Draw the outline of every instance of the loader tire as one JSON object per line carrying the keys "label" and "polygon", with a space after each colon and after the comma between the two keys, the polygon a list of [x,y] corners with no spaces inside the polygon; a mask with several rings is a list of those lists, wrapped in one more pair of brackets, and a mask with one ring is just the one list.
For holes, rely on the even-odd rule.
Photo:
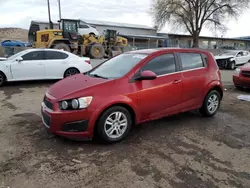
{"label": "loader tire", "polygon": [[100,44],[94,44],[90,47],[89,54],[91,57],[92,58],[96,59],[100,59],[104,57],[105,52],[104,47]]}
{"label": "loader tire", "polygon": [[52,46],[54,47],[51,48],[56,49],[63,49],[65,51],[71,52],[70,48],[67,44],[63,43],[58,43]]}

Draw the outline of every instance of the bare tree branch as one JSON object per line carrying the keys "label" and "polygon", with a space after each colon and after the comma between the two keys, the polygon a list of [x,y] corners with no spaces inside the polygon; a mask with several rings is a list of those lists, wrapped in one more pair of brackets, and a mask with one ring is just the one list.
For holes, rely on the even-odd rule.
{"label": "bare tree branch", "polygon": [[158,28],[162,28],[166,23],[175,24],[180,24],[184,30],[188,31],[193,37],[193,46],[198,48],[198,38],[203,27],[206,26],[214,26],[219,28],[225,30],[226,26],[224,24],[226,20],[230,17],[237,18],[244,9],[248,8],[250,0],[154,0],[151,8],[151,12],[154,17],[155,22]]}

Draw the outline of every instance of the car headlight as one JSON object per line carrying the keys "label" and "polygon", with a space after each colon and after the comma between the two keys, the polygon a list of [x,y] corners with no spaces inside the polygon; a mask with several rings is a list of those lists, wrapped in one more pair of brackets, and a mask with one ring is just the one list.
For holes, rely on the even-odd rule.
{"label": "car headlight", "polygon": [[60,109],[65,110],[74,110],[87,108],[90,104],[93,98],[92,96],[87,96],[89,97],[83,97],[75,99],[68,100],[62,101],[60,103]]}
{"label": "car headlight", "polygon": [[61,103],[61,107],[64,111],[65,110],[68,108],[68,102],[66,101],[62,101]]}
{"label": "car headlight", "polygon": [[234,75],[239,76],[241,69],[240,68],[236,68],[234,74]]}
{"label": "car headlight", "polygon": [[234,58],[230,58],[229,61],[234,61]]}

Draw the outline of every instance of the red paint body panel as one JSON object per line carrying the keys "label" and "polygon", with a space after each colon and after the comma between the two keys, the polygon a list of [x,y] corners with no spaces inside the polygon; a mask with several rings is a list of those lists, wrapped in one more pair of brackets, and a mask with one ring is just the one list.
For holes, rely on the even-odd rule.
{"label": "red paint body panel", "polygon": [[[42,104],[42,111],[51,117],[49,131],[67,137],[81,137],[92,138],[96,122],[101,113],[106,109],[113,105],[122,104],[128,106],[134,111],[136,123],[141,123],[147,121],[156,119],[194,109],[201,107],[204,99],[209,90],[217,86],[223,91],[221,81],[219,70],[215,61],[210,52],[203,51],[198,49],[164,48],[160,49],[153,49],[128,52],[129,53],[135,53],[148,54],[148,56],[135,65],[125,76],[117,79],[109,79],[95,78],[80,74],[62,80],[56,83],[49,88],[45,96],[53,105],[53,110],[48,109],[43,101]],[[168,53],[177,53],[179,52],[195,52],[203,54],[207,57],[207,67],[186,71],[178,71],[174,73],[159,76],[153,80],[131,81],[133,77],[140,69],[144,65],[152,59],[160,55]],[[70,110],[64,111],[59,109],[59,101],[77,98],[85,96],[93,96],[93,100],[87,109],[79,110]],[[61,128],[63,124],[88,119],[88,129],[84,132],[62,132]],[[148,72],[144,76],[152,76],[152,73]]]}

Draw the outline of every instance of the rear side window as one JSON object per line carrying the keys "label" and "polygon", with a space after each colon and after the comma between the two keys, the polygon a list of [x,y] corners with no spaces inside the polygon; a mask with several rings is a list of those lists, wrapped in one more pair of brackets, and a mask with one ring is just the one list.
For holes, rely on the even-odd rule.
{"label": "rear side window", "polygon": [[179,53],[180,60],[182,65],[182,69],[184,70],[188,70],[204,67],[204,64],[201,54],[197,53]]}
{"label": "rear side window", "polygon": [[47,60],[53,59],[54,60],[65,59],[69,56],[66,54],[61,52],[53,51],[46,51],[46,56],[45,56]]}
{"label": "rear side window", "polygon": [[147,70],[149,70],[153,72],[158,76],[175,72],[176,70],[175,58],[173,54],[165,54],[157,57],[148,62],[142,69],[142,71]]}

